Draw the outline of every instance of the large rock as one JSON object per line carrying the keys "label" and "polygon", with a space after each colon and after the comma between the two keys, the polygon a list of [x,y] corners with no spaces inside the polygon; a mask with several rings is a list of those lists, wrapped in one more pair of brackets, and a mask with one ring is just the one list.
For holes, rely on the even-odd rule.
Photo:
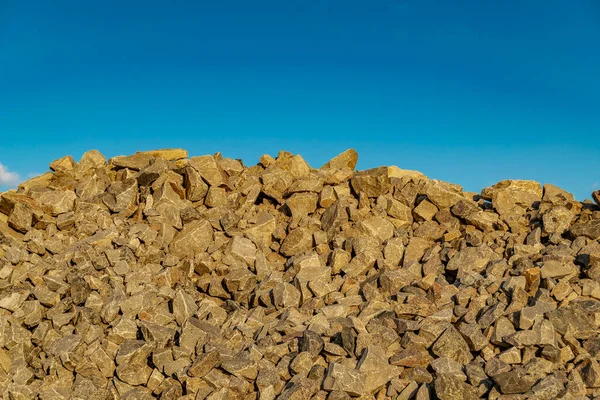
{"label": "large rock", "polygon": [[31,193],[31,196],[36,199],[38,203],[42,204],[50,209],[50,213],[54,216],[74,210],[75,204],[77,197],[74,191],[70,190],[48,190],[38,192],[36,191]]}
{"label": "large rock", "polygon": [[325,390],[330,391],[338,390],[346,393],[352,396],[360,396],[364,394],[366,389],[366,378],[365,374],[355,369],[351,369],[341,364],[333,362],[329,364],[323,386]]}
{"label": "large rock", "polygon": [[103,199],[104,204],[113,212],[120,212],[128,210],[133,214],[134,211],[137,204],[138,196],[138,183],[136,179],[131,178],[126,180],[113,183],[108,189]]}
{"label": "large rock", "polygon": [[358,153],[353,149],[348,149],[330,160],[320,168],[330,168],[343,169],[345,168],[353,170],[355,169],[358,159]]}
{"label": "large rock", "polygon": [[576,237],[581,236],[586,237],[593,240],[597,240],[600,239],[600,219],[592,220],[575,224],[570,228],[570,232]]}
{"label": "large rock", "polygon": [[460,186],[451,184],[437,180],[431,180],[426,182],[423,192],[426,195],[430,202],[440,209],[449,209],[461,200],[465,199],[461,192],[462,188]]}
{"label": "large rock", "polygon": [[438,399],[443,400],[471,400],[480,399],[476,388],[462,381],[458,378],[452,375],[446,374],[440,374],[434,382],[435,392]]}
{"label": "large rock", "polygon": [[174,149],[164,149],[145,151],[141,153],[156,158],[158,158],[170,161],[174,161],[184,159],[188,157],[188,152],[184,149],[178,149],[172,148]]}
{"label": "large rock", "polygon": [[186,224],[183,228],[175,237],[170,245],[169,249],[172,254],[181,259],[187,256],[189,257],[193,257],[197,254],[204,252],[213,241],[213,229],[209,222],[205,220],[197,220]]}
{"label": "large rock", "polygon": [[304,252],[308,250],[312,247],[313,243],[313,237],[312,233],[309,229],[300,227],[291,231],[286,237],[283,242],[281,246],[281,253],[286,256],[293,256]]}
{"label": "large rock", "polygon": [[483,196],[491,199],[494,209],[502,216],[506,218],[523,215],[526,211],[537,203],[541,201],[543,192],[541,185],[537,182],[525,180],[504,180],[489,188],[484,189]]}
{"label": "large rock", "polygon": [[432,351],[436,356],[450,359],[464,365],[469,363],[473,357],[469,349],[469,347],[460,333],[453,327],[449,327],[444,332],[437,340],[432,347]]}
{"label": "large rock", "polygon": [[148,154],[138,153],[128,156],[118,156],[114,157],[109,160],[109,165],[112,165],[118,168],[126,168],[131,170],[138,171],[150,164],[154,157]]}
{"label": "large rock", "polygon": [[224,171],[220,167],[213,156],[209,156],[205,156],[193,157],[189,159],[189,165],[197,171],[204,181],[206,181],[209,185],[214,186],[219,186],[225,184],[227,181],[227,177]]}
{"label": "large rock", "polygon": [[478,247],[470,247],[464,248],[448,261],[447,269],[453,271],[457,270],[461,273],[475,272],[480,273],[485,270],[487,264],[491,261],[500,259],[500,256],[487,245],[483,245]]}
{"label": "large rock", "polygon": [[362,171],[355,173],[351,180],[351,185],[354,191],[359,194],[362,193],[368,197],[377,197],[385,194],[390,190],[391,186],[388,175],[388,171],[387,167],[380,167],[378,168]]}

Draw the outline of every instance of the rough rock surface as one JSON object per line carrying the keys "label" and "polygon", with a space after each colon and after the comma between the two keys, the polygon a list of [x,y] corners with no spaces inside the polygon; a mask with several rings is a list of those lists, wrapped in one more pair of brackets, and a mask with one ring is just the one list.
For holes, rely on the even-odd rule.
{"label": "rough rock surface", "polygon": [[314,170],[301,156],[283,152],[276,157],[266,155],[252,168],[218,154],[190,158],[184,149],[163,149],[107,159],[97,151],[86,152],[78,163],[69,155],[51,163],[49,172],[21,184],[18,190],[0,193],[0,394],[2,399],[350,399],[575,399],[600,398],[600,191],[582,204],[556,186],[507,179],[478,193],[465,193],[460,186],[431,179],[418,172],[390,166],[355,172],[358,154],[350,149]]}

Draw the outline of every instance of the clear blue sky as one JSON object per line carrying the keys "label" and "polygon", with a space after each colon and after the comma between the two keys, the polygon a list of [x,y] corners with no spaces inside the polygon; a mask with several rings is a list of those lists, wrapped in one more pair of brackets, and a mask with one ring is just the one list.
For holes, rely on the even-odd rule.
{"label": "clear blue sky", "polygon": [[49,162],[68,153],[78,159],[84,151],[95,148],[110,156],[161,147],[185,147],[193,156],[221,151],[225,156],[242,158],[248,166],[255,164],[262,153],[274,154],[282,148],[302,155],[315,167],[349,146],[359,150],[359,169],[392,164],[421,171],[431,177],[451,181],[475,191],[506,178],[532,179],[566,188],[583,201],[600,182],[600,2],[593,0],[538,1],[326,0],[220,0],[216,1],[88,0],[0,0],[0,152],[1,174],[11,181],[11,171],[23,178],[46,171]]}

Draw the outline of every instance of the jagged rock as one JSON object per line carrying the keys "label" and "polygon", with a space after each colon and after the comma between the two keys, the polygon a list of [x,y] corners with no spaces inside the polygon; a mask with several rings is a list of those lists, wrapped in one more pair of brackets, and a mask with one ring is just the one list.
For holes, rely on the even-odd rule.
{"label": "jagged rock", "polygon": [[593,192],[592,195],[593,200],[597,203],[596,204],[600,206],[600,190],[597,190]]}
{"label": "jagged rock", "polygon": [[478,399],[479,397],[476,388],[463,382],[463,381],[453,375],[441,373],[435,381],[435,395],[441,400],[459,400]]}
{"label": "jagged rock", "polygon": [[502,216],[506,218],[513,216],[518,216],[523,214],[527,208],[532,207],[534,203],[541,201],[543,192],[540,184],[534,181],[520,180],[504,180],[489,188],[484,189],[482,195],[491,199],[495,210]]}
{"label": "jagged rock", "polygon": [[465,198],[461,193],[462,188],[459,186],[436,180],[431,180],[426,182],[424,189],[424,194],[426,195],[430,202],[440,209],[448,209],[452,207],[457,203]]}
{"label": "jagged rock", "polygon": [[148,155],[152,157],[157,158],[163,159],[169,161],[174,161],[188,158],[188,154],[187,150],[182,149],[178,149],[172,148],[174,149],[168,149],[154,150],[142,152],[142,154]]}
{"label": "jagged rock", "polygon": [[543,226],[545,231],[550,234],[556,233],[558,234],[562,234],[570,228],[571,222],[573,218],[573,213],[565,207],[561,206],[552,208],[544,214],[542,218],[543,222]]}
{"label": "jagged rock", "polygon": [[351,183],[353,190],[357,193],[363,193],[368,197],[377,197],[385,194],[390,190],[391,186],[389,180],[387,167],[377,168],[358,172],[351,178]]}
{"label": "jagged rock", "polygon": [[321,167],[324,168],[328,168],[343,169],[345,168],[353,170],[355,169],[358,159],[358,153],[353,149],[348,149],[330,160]]}
{"label": "jagged rock", "polygon": [[461,273],[476,272],[480,273],[484,270],[490,261],[499,260],[500,256],[486,245],[484,245],[477,247],[466,247],[449,260],[447,267],[448,270],[457,270]]}
{"label": "jagged rock", "polygon": [[585,222],[575,224],[570,228],[570,232],[575,236],[583,236],[593,240],[597,240],[600,239],[600,219],[596,219]]}
{"label": "jagged rock", "polygon": [[213,156],[206,155],[206,156],[193,157],[189,159],[189,165],[199,173],[203,180],[211,186],[219,186],[225,184],[227,181],[227,177],[224,171],[220,167]]}
{"label": "jagged rock", "polygon": [[185,225],[181,231],[174,238],[170,245],[170,250],[172,254],[181,259],[186,256],[192,256],[204,252],[212,242],[213,238],[213,230],[209,222],[205,220],[197,220]]}
{"label": "jagged rock", "polygon": [[338,390],[346,393],[352,396],[361,396],[365,393],[366,379],[365,374],[357,370],[348,368],[341,364],[337,363],[330,363],[323,384],[324,389],[328,391]]}
{"label": "jagged rock", "polygon": [[124,181],[116,182],[111,185],[103,198],[104,204],[112,211],[117,213],[128,210],[130,216],[135,211],[134,206],[136,205],[138,197],[138,183],[136,179],[131,178]]}
{"label": "jagged rock", "polygon": [[295,229],[289,233],[284,240],[281,247],[281,253],[286,256],[293,256],[304,252],[308,250],[312,247],[313,243],[313,238],[312,233],[309,229],[300,227]]}
{"label": "jagged rock", "polygon": [[443,357],[451,359],[464,365],[469,363],[473,357],[467,344],[460,333],[453,327],[448,327],[444,332],[437,340],[431,349],[433,353],[439,357]]}
{"label": "jagged rock", "polygon": [[396,166],[388,166],[388,175],[390,178],[394,178],[410,180],[424,180],[429,179],[425,175],[418,171],[401,169]]}
{"label": "jagged rock", "polygon": [[578,273],[578,268],[574,264],[570,263],[564,264],[561,262],[554,260],[545,261],[540,270],[542,278],[561,278],[570,275],[574,275]]}
{"label": "jagged rock", "polygon": [[536,378],[530,375],[527,375],[524,370],[517,368],[508,372],[504,372],[493,376],[494,381],[499,385],[501,393],[506,394],[519,394],[528,392],[536,382]]}

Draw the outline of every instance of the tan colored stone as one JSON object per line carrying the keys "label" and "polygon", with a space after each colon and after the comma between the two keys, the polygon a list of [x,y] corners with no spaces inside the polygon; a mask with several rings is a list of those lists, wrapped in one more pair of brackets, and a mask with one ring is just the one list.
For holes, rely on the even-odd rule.
{"label": "tan colored stone", "polygon": [[197,220],[186,224],[180,232],[174,238],[169,247],[171,253],[181,259],[187,256],[192,256],[204,252],[213,241],[213,230],[209,222],[205,220]]}
{"label": "tan colored stone", "polygon": [[131,178],[124,181],[113,183],[109,188],[103,199],[104,204],[113,212],[121,212],[131,210],[131,215],[135,211],[133,207],[137,204],[138,196],[138,184],[136,179]]}
{"label": "tan colored stone", "polygon": [[8,216],[11,214],[16,204],[22,204],[27,205],[30,209],[39,214],[48,213],[52,211],[49,206],[39,202],[34,198],[12,190],[0,194],[0,212]]}
{"label": "tan colored stone", "polygon": [[366,379],[365,375],[359,371],[344,366],[344,365],[337,363],[330,363],[327,372],[323,385],[324,389],[328,391],[338,390],[347,393],[352,396],[360,396],[365,393]]}
{"label": "tan colored stone", "polygon": [[106,166],[106,158],[99,151],[95,150],[91,150],[84,153],[81,158],[77,165],[78,172],[85,172],[97,169]]}
{"label": "tan colored stone", "polygon": [[593,192],[592,195],[593,200],[595,201],[597,205],[600,205],[600,190],[597,190]]}
{"label": "tan colored stone", "polygon": [[573,218],[573,214],[567,208],[560,206],[554,207],[544,214],[542,218],[543,222],[544,231],[551,234],[554,233],[563,234],[570,226],[571,221]]}
{"label": "tan colored stone", "polygon": [[55,172],[65,174],[69,173],[73,173],[77,165],[72,156],[65,156],[50,163],[50,169]]}
{"label": "tan colored stone", "polygon": [[372,237],[376,237],[378,239],[383,242],[389,239],[393,236],[394,232],[394,227],[392,223],[386,219],[381,217],[373,217],[360,222],[359,225],[360,229],[366,234]]}
{"label": "tan colored stone", "polygon": [[491,187],[486,189],[483,193],[490,196],[494,207],[501,216],[521,215],[536,202],[540,201],[543,193],[541,185],[537,182],[524,180],[504,180]]}
{"label": "tan colored stone", "polygon": [[189,165],[193,168],[199,173],[203,180],[207,182],[211,186],[219,186],[225,184],[227,181],[227,177],[225,173],[219,166],[216,161],[214,157],[208,155],[206,156],[193,157],[189,159]]}
{"label": "tan colored stone", "polygon": [[355,169],[358,159],[358,153],[353,149],[348,149],[330,160],[320,168],[330,168],[343,169],[345,168],[353,170]]}
{"label": "tan colored stone", "polygon": [[432,348],[432,352],[439,357],[445,357],[456,361],[464,365],[470,362],[472,358],[468,345],[458,331],[452,327],[448,327],[434,344]]}
{"label": "tan colored stone", "polygon": [[313,239],[312,232],[306,228],[299,227],[291,231],[286,237],[283,242],[281,248],[281,253],[286,256],[293,256],[304,252],[308,250],[312,247],[313,243]]}
{"label": "tan colored stone", "polygon": [[7,221],[8,225],[15,230],[22,233],[27,233],[31,229],[33,221],[33,212],[27,204],[23,203],[16,203]]}
{"label": "tan colored stone", "polygon": [[547,278],[559,278],[564,277],[570,275],[574,275],[578,273],[578,268],[574,264],[570,263],[563,264],[562,262],[554,260],[549,260],[544,262],[541,268],[541,275],[542,279]]}
{"label": "tan colored stone", "polygon": [[377,197],[386,194],[391,188],[388,175],[388,171],[386,167],[382,167],[358,172],[356,172],[351,180],[351,186],[356,193],[363,193],[368,197]]}
{"label": "tan colored stone", "polygon": [[199,354],[197,357],[192,363],[187,372],[188,375],[192,377],[202,377],[209,373],[213,368],[217,367],[220,362],[220,357],[218,351],[211,351],[211,352]]}
{"label": "tan colored stone", "polygon": [[414,208],[413,213],[414,215],[422,220],[431,221],[436,213],[438,212],[438,208],[430,202],[424,199],[418,206]]}
{"label": "tan colored stone", "polygon": [[474,400],[479,398],[476,388],[465,383],[455,376],[447,374],[440,374],[438,378],[435,381],[435,392],[437,397],[441,400]]}
{"label": "tan colored stone", "polygon": [[245,236],[253,242],[257,247],[268,247],[271,243],[273,234],[277,226],[276,220],[271,214],[265,213],[261,213],[252,220],[253,224],[243,231]]}
{"label": "tan colored stone", "polygon": [[290,210],[293,217],[299,220],[299,219],[315,212],[317,208],[318,198],[319,196],[315,193],[295,193],[286,200],[285,204]]}
{"label": "tan colored stone", "polygon": [[388,166],[388,176],[391,178],[395,178],[409,180],[414,180],[416,181],[429,179],[425,175],[418,171],[401,169],[396,166]]}
{"label": "tan colored stone", "polygon": [[473,271],[478,273],[482,272],[490,261],[499,260],[500,256],[486,245],[476,247],[468,247],[464,249],[451,258],[447,266],[447,270],[458,270],[464,273]]}
{"label": "tan colored stone", "polygon": [[177,149],[171,148],[173,149],[164,149],[145,151],[140,153],[156,158],[163,159],[169,161],[174,161],[187,158],[188,154],[187,150],[181,149]]}
{"label": "tan colored stone", "polygon": [[151,161],[154,157],[148,154],[138,153],[128,156],[117,156],[112,158],[108,161],[109,165],[112,165],[119,168],[126,168],[131,170],[138,171],[147,166]]}
{"label": "tan colored stone", "polygon": [[455,205],[459,201],[465,199],[462,195],[462,189],[459,185],[455,185],[437,180],[428,180],[424,187],[424,194],[426,194],[430,202],[440,209],[448,209]]}

